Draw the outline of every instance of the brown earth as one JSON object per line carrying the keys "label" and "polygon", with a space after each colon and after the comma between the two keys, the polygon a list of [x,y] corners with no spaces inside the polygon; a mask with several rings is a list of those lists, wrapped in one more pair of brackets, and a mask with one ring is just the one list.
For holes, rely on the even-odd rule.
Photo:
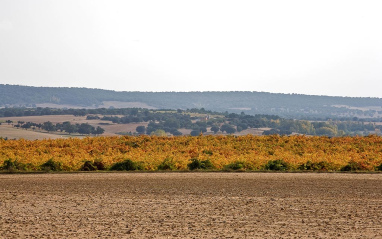
{"label": "brown earth", "polygon": [[[49,132],[42,130],[35,129],[37,130],[28,129],[28,130],[13,127],[13,124],[15,124],[19,121],[38,123],[43,123],[49,121],[55,124],[58,123],[62,123],[68,121],[72,124],[77,124],[88,123],[94,127],[99,126],[105,130],[104,134],[101,136],[115,136],[119,133],[135,132],[137,126],[146,126],[147,128],[148,123],[146,122],[125,124],[115,124],[110,121],[98,120],[87,120],[85,116],[61,115],[52,115],[48,116],[34,116],[12,117],[6,117],[0,118],[0,122],[3,122],[0,126],[0,137],[12,139],[17,139],[22,138],[30,140],[41,139],[51,139],[71,137],[84,137],[84,136],[73,134],[70,135],[64,132]],[[12,124],[4,123],[8,120],[15,122]],[[110,125],[103,125],[107,123]]]}
{"label": "brown earth", "polygon": [[82,173],[76,174],[42,174],[16,175],[0,174],[0,238],[382,238],[382,174],[274,173]]}
{"label": "brown earth", "polygon": [[33,140],[38,139],[38,140],[45,139],[49,138],[52,139],[62,138],[64,136],[56,134],[52,134],[45,132],[34,131],[32,130],[18,129],[14,127],[11,126],[13,125],[6,125],[2,124],[1,126],[0,124],[0,137],[12,139],[19,139],[21,138],[29,140]]}

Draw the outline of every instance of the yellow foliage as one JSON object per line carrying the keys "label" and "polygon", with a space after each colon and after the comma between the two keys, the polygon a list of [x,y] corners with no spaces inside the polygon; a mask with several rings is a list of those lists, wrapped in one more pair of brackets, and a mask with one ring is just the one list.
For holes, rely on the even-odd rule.
{"label": "yellow foliage", "polygon": [[382,137],[375,136],[361,137],[336,137],[332,138],[324,137],[294,136],[256,136],[248,135],[246,136],[202,136],[194,137],[190,136],[172,137],[144,136],[98,137],[59,139],[52,139],[31,141],[22,139],[18,140],[6,140],[0,139],[0,164],[6,160],[11,159],[28,165],[32,168],[37,168],[42,164],[52,158],[56,161],[61,162],[64,169],[70,171],[79,169],[86,160],[102,160],[106,167],[125,159],[130,159],[136,162],[141,162],[146,170],[156,170],[158,166],[165,158],[172,158],[177,169],[184,170],[192,157],[202,160],[210,160],[217,169],[222,169],[225,165],[235,162],[245,162],[258,170],[270,160],[283,160],[296,168],[307,161],[316,162],[324,161],[335,164],[339,168],[346,165],[351,161],[362,163],[367,168],[372,169],[382,163]]}

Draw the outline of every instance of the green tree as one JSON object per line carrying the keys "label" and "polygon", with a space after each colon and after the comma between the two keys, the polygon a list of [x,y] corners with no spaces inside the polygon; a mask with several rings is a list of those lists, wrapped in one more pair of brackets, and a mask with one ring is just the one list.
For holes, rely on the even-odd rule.
{"label": "green tree", "polygon": [[94,127],[90,125],[87,123],[82,123],[78,128],[78,133],[83,134],[90,134],[94,131]]}
{"label": "green tree", "polygon": [[219,131],[219,127],[217,126],[212,126],[211,128],[211,132],[212,130],[215,134]]}
{"label": "green tree", "polygon": [[103,134],[105,130],[99,126],[95,129],[94,134],[99,135]]}
{"label": "green tree", "polygon": [[180,128],[180,124],[178,120],[171,118],[167,119],[164,123],[164,126],[169,128],[173,128],[178,129]]}
{"label": "green tree", "polygon": [[165,131],[161,129],[159,129],[155,130],[155,131],[151,133],[151,135],[160,136],[160,137],[167,136],[167,135]]}
{"label": "green tree", "polygon": [[57,130],[56,129],[55,125],[53,125],[53,123],[49,121],[48,122],[44,122],[42,126],[43,131],[44,130],[47,130],[48,132],[53,131]]}
{"label": "green tree", "polygon": [[200,135],[201,131],[197,130],[192,130],[190,133],[191,136],[196,136]]}
{"label": "green tree", "polygon": [[236,129],[232,126],[228,124],[225,124],[221,126],[220,130],[223,132],[225,132],[229,134],[232,134],[236,132]]}
{"label": "green tree", "polygon": [[136,128],[136,132],[138,132],[140,134],[144,134],[146,131],[146,127],[144,126],[137,126]]}
{"label": "green tree", "polygon": [[74,124],[73,126],[69,121],[65,121],[67,122],[63,122],[62,127],[63,130],[69,134],[76,132],[77,132],[77,128]]}

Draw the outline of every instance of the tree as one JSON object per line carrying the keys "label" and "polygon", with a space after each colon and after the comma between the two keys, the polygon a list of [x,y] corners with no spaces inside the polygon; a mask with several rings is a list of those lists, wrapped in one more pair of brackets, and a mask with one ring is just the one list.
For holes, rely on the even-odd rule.
{"label": "tree", "polygon": [[203,133],[207,132],[207,128],[205,127],[201,127],[200,126],[199,131]]}
{"label": "tree", "polygon": [[99,126],[95,129],[94,134],[99,135],[103,134],[105,130]]}
{"label": "tree", "polygon": [[192,130],[190,133],[191,136],[196,136],[200,135],[201,131],[196,130]]}
{"label": "tree", "polygon": [[160,136],[160,137],[167,136],[167,135],[165,131],[161,129],[159,129],[155,130],[155,131],[151,133],[151,135]]}
{"label": "tree", "polygon": [[337,135],[337,129],[336,131],[335,127],[333,127],[326,126],[316,129],[316,134],[318,135],[335,136]]}
{"label": "tree", "polygon": [[26,123],[21,126],[21,128],[28,129],[32,127],[33,123],[29,122]]}
{"label": "tree", "polygon": [[65,121],[64,123],[63,130],[69,134],[76,132],[77,132],[77,128],[76,125],[73,125],[69,123],[71,122],[67,122],[70,124],[65,124]]}
{"label": "tree", "polygon": [[235,133],[236,131],[236,129],[232,126],[228,124],[225,124],[221,126],[220,130],[223,132],[225,131],[226,133],[231,134]]}
{"label": "tree", "polygon": [[130,110],[130,114],[133,115],[137,115],[139,111],[138,108],[133,108]]}
{"label": "tree", "polygon": [[180,128],[180,124],[178,120],[173,118],[171,118],[167,119],[164,123],[164,126],[169,128],[173,128],[178,129]]}
{"label": "tree", "polygon": [[146,131],[146,127],[144,126],[137,126],[136,128],[136,132],[138,132],[140,134],[144,134]]}
{"label": "tree", "polygon": [[87,123],[82,123],[78,128],[78,132],[81,134],[92,134],[90,133],[94,132],[94,127],[90,125]]}
{"label": "tree", "polygon": [[76,126],[71,124],[69,121],[66,121],[62,123],[61,129],[69,134],[76,132],[77,130]]}
{"label": "tree", "polygon": [[48,122],[44,122],[41,128],[44,130],[47,130],[48,132],[53,131],[57,130],[56,129],[55,125],[53,125],[53,123],[49,121]]}
{"label": "tree", "polygon": [[244,123],[239,123],[237,126],[237,131],[239,132],[243,130],[246,130],[248,127],[248,125]]}
{"label": "tree", "polygon": [[175,130],[171,132],[174,136],[179,136],[183,134],[179,131],[177,130],[176,130]]}
{"label": "tree", "polygon": [[211,132],[212,130],[215,134],[219,131],[219,127],[217,126],[212,126],[211,128]]}

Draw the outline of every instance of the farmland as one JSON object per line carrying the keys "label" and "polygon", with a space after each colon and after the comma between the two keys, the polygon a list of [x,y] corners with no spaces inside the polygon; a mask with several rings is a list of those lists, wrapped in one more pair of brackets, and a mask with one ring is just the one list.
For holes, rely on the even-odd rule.
{"label": "farmland", "polygon": [[54,161],[60,166],[60,170],[73,171],[80,170],[86,161],[102,163],[106,169],[116,164],[127,160],[136,165],[132,170],[154,171],[159,169],[174,170],[186,170],[190,169],[189,165],[192,159],[197,163],[206,162],[212,170],[232,169],[237,170],[307,170],[350,171],[354,170],[373,171],[382,169],[382,137],[378,136],[337,137],[331,138],[323,136],[254,136],[250,135],[242,136],[198,136],[162,137],[141,135],[143,136],[86,137],[82,139],[76,138],[39,140],[31,141],[22,139],[18,140],[0,140],[0,162],[7,163],[18,163],[23,170],[36,171],[42,170],[44,163]]}
{"label": "farmland", "polygon": [[51,115],[47,116],[34,116],[12,117],[5,117],[1,118],[0,132],[0,136],[4,138],[13,139],[20,139],[20,138],[29,140],[42,139],[52,139],[74,137],[84,137],[83,135],[75,134],[69,134],[65,132],[49,132],[45,130],[41,130],[23,129],[14,127],[14,124],[7,124],[5,123],[8,119],[16,124],[18,121],[38,123],[41,124],[45,122],[51,122],[55,124],[57,123],[70,122],[73,124],[78,124],[87,123],[95,127],[100,126],[105,130],[103,136],[115,136],[122,132],[135,132],[137,126],[147,126],[147,122],[124,124],[114,124],[110,121],[92,120],[87,120],[85,116],[61,115]]}
{"label": "farmland", "polygon": [[4,174],[0,175],[0,206],[0,236],[6,238],[199,238],[382,238],[382,229],[380,219],[382,212],[382,193],[381,189],[382,179],[381,174],[283,173],[92,173],[78,173],[76,174],[60,174],[18,175]]}

